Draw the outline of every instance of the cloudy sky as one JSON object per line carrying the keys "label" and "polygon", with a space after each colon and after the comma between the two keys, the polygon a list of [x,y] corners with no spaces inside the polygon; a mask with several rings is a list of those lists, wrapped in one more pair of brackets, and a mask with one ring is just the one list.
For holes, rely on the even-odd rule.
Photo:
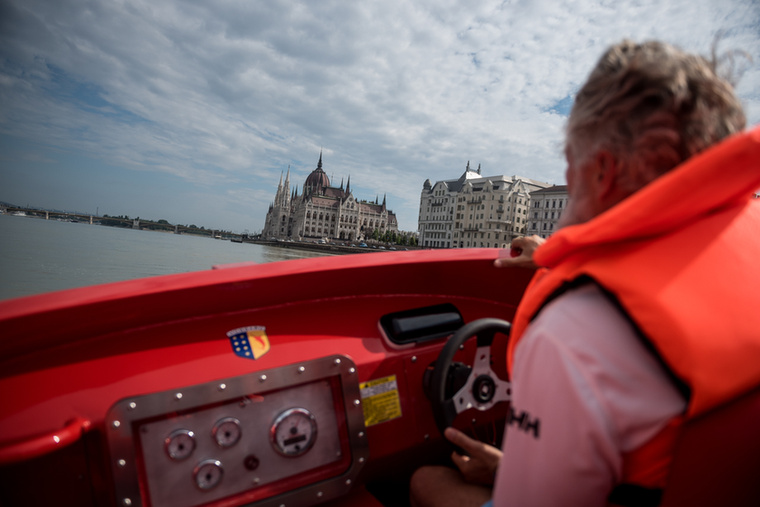
{"label": "cloudy sky", "polygon": [[721,49],[742,49],[752,56],[754,63],[738,62],[744,73],[737,89],[752,125],[760,124],[760,3],[756,0],[502,0],[208,0],[0,0],[0,200],[22,205],[149,218],[235,231],[259,232],[282,174],[291,168],[291,186],[301,186],[323,150],[324,169],[335,186],[350,177],[353,194],[360,199],[386,198],[402,230],[416,230],[420,191],[424,181],[458,178],[468,161],[485,175],[517,175],[563,185],[564,163],[561,152],[563,129],[573,96],[604,48],[622,38],[667,40],[693,52],[708,54],[716,34],[722,32]]}

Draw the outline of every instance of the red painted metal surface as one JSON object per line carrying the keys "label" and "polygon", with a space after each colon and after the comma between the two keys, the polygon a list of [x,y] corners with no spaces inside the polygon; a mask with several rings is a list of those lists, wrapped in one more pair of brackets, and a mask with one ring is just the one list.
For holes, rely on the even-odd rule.
{"label": "red painted metal surface", "polygon": [[[438,357],[444,338],[397,349],[384,338],[378,320],[386,314],[443,303],[454,303],[466,322],[487,316],[510,320],[532,273],[526,270],[494,268],[495,248],[351,255],[242,266],[116,283],[0,302],[0,505],[117,505],[106,442],[106,413],[118,400],[263,371],[336,354],[348,355],[356,364],[359,383],[396,376],[402,415],[366,428],[370,457],[361,479],[336,504],[380,504],[362,484],[399,477],[431,456],[448,454],[437,431],[423,388],[424,369]],[[758,393],[696,422],[685,435],[674,465],[674,489],[665,493],[667,505],[702,504],[701,498],[719,502],[725,496],[720,484],[711,484],[711,476],[729,484],[737,505],[760,497],[753,479],[757,474],[755,437]],[[271,350],[255,362],[233,353],[227,331],[248,326],[265,326]],[[497,371],[504,353],[502,343],[493,355]],[[255,496],[250,494],[217,505],[236,505]],[[696,476],[701,488],[691,488]]]}
{"label": "red painted metal surface", "polygon": [[[85,499],[81,489],[72,497],[71,504],[113,502],[108,492],[110,463],[104,448],[105,414],[118,399],[243,375],[338,353],[350,356],[357,365],[359,383],[396,375],[402,416],[366,428],[371,457],[366,480],[408,464],[405,457],[440,440],[422,386],[423,370],[435,359],[444,339],[440,339],[402,349],[391,347],[380,331],[379,318],[389,313],[447,302],[456,305],[466,322],[483,317],[511,318],[530,275],[530,271],[494,268],[495,248],[439,251],[395,252],[329,257],[244,266],[136,280],[17,299],[0,303],[0,452],[7,477],[16,477],[12,488],[19,496],[36,487],[37,479],[20,473],[23,463],[41,453],[41,466],[55,467],[54,446],[39,445],[69,426],[68,436],[82,433],[70,421],[90,421],[89,431],[82,447],[88,469],[104,469],[105,478],[89,471],[83,481],[92,483],[91,496]],[[226,332],[246,326],[264,326],[270,342],[270,351],[256,361],[234,355]],[[50,501],[57,504],[65,492],[56,491]]]}
{"label": "red painted metal surface", "polygon": [[0,449],[0,465],[5,465],[11,463],[28,460],[40,456],[52,453],[58,449],[72,444],[81,438],[84,433],[89,430],[91,424],[89,420],[78,417],[69,421],[62,429],[50,433],[11,443]]}

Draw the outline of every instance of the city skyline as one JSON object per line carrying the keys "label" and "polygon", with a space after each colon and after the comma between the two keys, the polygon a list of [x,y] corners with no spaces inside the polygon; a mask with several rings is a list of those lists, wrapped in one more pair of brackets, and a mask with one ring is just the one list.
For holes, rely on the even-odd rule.
{"label": "city skyline", "polygon": [[755,60],[735,59],[740,76],[737,92],[745,107],[749,125],[760,124],[760,6],[753,0],[676,0],[668,2],[545,1],[407,2],[396,1],[343,3],[229,1],[213,5],[172,0],[140,2],[4,0],[0,14],[0,201],[40,207],[145,217],[239,232],[261,230],[280,177],[290,169],[291,181],[302,182],[315,167],[321,150],[325,172],[335,184],[350,177],[356,197],[369,200],[386,195],[388,208],[397,214],[399,230],[416,231],[423,182],[457,178],[468,162],[481,167],[483,176],[518,175],[558,185],[564,184],[563,129],[575,93],[605,48],[625,37],[637,40],[659,38],[706,55],[719,34],[718,54],[738,49]]}

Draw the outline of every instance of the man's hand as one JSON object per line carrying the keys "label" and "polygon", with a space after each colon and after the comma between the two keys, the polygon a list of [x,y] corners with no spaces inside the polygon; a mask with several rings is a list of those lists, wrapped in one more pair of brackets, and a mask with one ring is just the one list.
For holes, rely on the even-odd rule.
{"label": "man's hand", "polygon": [[521,237],[515,238],[512,242],[509,257],[500,257],[494,261],[494,267],[510,267],[535,268],[537,267],[533,260],[533,254],[536,249],[547,240],[535,235],[527,237]]}
{"label": "man's hand", "polygon": [[496,471],[503,453],[498,448],[470,438],[460,431],[450,427],[445,430],[444,436],[451,442],[470,455],[464,456],[454,452],[451,457],[467,482],[489,486],[493,485]]}

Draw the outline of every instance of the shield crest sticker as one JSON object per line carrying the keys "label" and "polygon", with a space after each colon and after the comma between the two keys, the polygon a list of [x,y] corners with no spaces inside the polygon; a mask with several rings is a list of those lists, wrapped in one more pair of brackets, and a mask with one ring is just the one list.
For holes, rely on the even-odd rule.
{"label": "shield crest sticker", "polygon": [[264,326],[247,326],[249,327],[239,328],[228,332],[227,335],[229,339],[234,353],[241,357],[255,360],[261,357],[270,350],[270,345]]}

